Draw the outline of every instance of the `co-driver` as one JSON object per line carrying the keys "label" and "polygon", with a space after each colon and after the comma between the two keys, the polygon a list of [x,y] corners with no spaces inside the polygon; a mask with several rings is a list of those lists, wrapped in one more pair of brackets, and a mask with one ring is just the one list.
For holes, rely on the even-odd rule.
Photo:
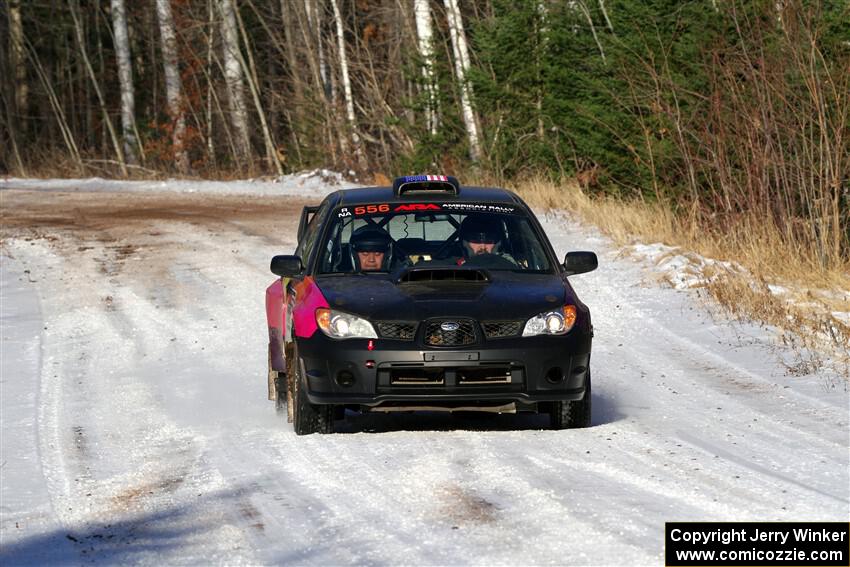
{"label": "co-driver", "polygon": [[463,253],[461,257],[452,259],[457,266],[468,264],[480,267],[503,268],[517,268],[517,263],[509,254],[501,252],[501,245],[503,238],[503,232],[499,222],[491,218],[471,215],[466,217],[462,222],[458,230],[459,237],[461,241]]}

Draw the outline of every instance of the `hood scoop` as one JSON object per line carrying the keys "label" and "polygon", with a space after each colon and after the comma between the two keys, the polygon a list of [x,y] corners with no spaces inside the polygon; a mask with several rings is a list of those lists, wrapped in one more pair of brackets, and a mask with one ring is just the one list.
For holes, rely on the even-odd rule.
{"label": "hood scoop", "polygon": [[448,267],[449,268],[411,268],[402,273],[397,282],[403,284],[407,283],[456,282],[486,283],[490,281],[490,278],[486,271],[475,269],[468,269]]}

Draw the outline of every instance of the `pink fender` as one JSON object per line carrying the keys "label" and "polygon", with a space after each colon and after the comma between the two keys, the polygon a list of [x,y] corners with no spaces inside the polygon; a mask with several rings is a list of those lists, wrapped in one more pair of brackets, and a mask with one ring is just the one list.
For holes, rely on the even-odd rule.
{"label": "pink fender", "polygon": [[[286,311],[287,307],[284,296],[284,285],[282,279],[278,279],[266,289],[266,308],[269,337],[269,352],[272,369],[282,373],[286,371],[283,342],[295,338],[289,335],[286,327],[287,315]],[[292,312],[292,322],[296,336],[304,338],[310,338],[318,329],[315,316],[316,309],[323,307],[327,308],[329,305],[312,277],[308,276],[294,286],[294,297],[289,299],[294,305]]]}
{"label": "pink fender", "polygon": [[292,313],[294,325],[295,335],[304,338],[308,338],[312,336],[318,328],[315,313],[316,309],[321,308],[329,308],[329,304],[323,295],[312,277],[308,276],[294,286],[295,298],[294,308]]}
{"label": "pink fender", "polygon": [[281,279],[276,279],[266,290],[265,298],[269,339],[269,348],[270,362],[272,369],[281,372],[285,372],[285,362],[283,356],[283,345],[284,333],[285,307],[283,299],[283,284]]}
{"label": "pink fender", "polygon": [[266,305],[267,321],[270,328],[277,328],[278,332],[282,331],[283,325],[284,310],[283,299],[283,288],[281,279],[276,279],[266,290],[265,301]]}

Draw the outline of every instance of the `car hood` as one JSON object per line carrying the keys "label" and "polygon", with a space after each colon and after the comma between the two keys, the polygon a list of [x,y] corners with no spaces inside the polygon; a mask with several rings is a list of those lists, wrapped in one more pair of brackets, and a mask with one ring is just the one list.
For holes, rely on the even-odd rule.
{"label": "car hood", "polygon": [[535,274],[493,271],[488,274],[489,282],[459,281],[439,281],[398,283],[388,274],[360,274],[340,276],[321,276],[316,278],[316,283],[332,308],[358,315],[374,320],[416,321],[434,317],[468,317],[480,320],[521,320],[575,300],[559,274]]}

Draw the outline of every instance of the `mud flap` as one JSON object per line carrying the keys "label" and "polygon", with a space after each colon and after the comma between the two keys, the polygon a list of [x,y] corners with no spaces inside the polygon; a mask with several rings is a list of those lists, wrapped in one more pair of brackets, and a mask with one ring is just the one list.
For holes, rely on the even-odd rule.
{"label": "mud flap", "polygon": [[285,364],[283,357],[281,337],[280,331],[275,327],[269,327],[268,367],[268,399],[272,401],[277,400],[277,391],[276,380],[280,375],[284,374]]}
{"label": "mud flap", "polygon": [[284,359],[287,371],[285,376],[281,376],[280,385],[286,384],[286,395],[287,417],[287,422],[292,423],[294,418],[293,413],[294,402],[293,395],[293,380],[297,375],[296,369],[292,365],[294,358],[294,347],[293,343],[285,344],[284,351],[285,356]]}
{"label": "mud flap", "polygon": [[292,423],[294,419],[293,409],[294,405],[293,390],[293,378],[294,373],[291,372],[287,374],[286,381],[287,386],[286,390],[287,410],[287,422]]}

